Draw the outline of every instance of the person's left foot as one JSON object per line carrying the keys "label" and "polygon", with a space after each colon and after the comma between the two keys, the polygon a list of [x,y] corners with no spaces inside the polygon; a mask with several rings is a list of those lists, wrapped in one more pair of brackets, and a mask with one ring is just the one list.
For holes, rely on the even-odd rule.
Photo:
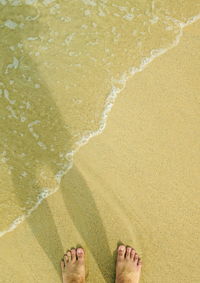
{"label": "person's left foot", "polygon": [[64,258],[62,259],[61,264],[62,273],[63,283],[73,283],[71,282],[78,283],[85,283],[85,264],[84,260],[85,256],[84,251],[82,248],[77,248],[79,249],[72,249],[65,254],[64,253]]}

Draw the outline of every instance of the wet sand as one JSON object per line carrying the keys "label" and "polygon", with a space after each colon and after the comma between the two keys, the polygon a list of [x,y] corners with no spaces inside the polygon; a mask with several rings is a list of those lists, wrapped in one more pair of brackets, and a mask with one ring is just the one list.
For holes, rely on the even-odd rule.
{"label": "wet sand", "polygon": [[200,158],[198,153],[200,136],[199,123],[200,56],[199,52],[200,48],[200,21],[184,29],[184,34],[179,45],[153,61],[146,69],[132,78],[118,98],[109,117],[106,129],[103,134],[94,138],[78,152],[75,157],[73,169],[63,178],[60,190],[43,202],[41,206],[23,223],[14,231],[7,234],[0,239],[0,282],[30,283],[34,282],[49,283],[60,282],[60,259],[65,249],[82,245],[87,251],[87,266],[90,270],[87,282],[114,282],[114,265],[117,243],[132,245],[142,257],[144,263],[141,282],[156,283],[199,282],[199,273],[200,239],[198,188],[200,182],[199,171]]}

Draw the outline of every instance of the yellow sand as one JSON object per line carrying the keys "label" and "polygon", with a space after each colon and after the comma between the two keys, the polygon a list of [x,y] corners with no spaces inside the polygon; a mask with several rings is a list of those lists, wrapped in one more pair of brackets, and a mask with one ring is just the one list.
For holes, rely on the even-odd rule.
{"label": "yellow sand", "polygon": [[41,206],[22,224],[13,232],[7,234],[0,240],[0,282],[30,283],[34,282],[45,283],[53,283],[60,282],[60,267],[59,262],[64,250],[81,244],[87,251],[87,266],[90,270],[87,282],[113,282],[116,244],[120,242],[134,246],[142,257],[144,263],[141,282],[154,283],[199,283],[199,263],[200,249],[199,200],[198,196],[200,180],[199,174],[200,164],[199,146],[200,134],[200,95],[200,63],[200,21],[184,29],[184,34],[179,45],[154,61],[142,72],[135,75],[128,83],[126,88],[117,100],[109,117],[107,127],[103,134],[92,139],[75,157],[74,167],[64,178],[60,190],[43,202]]}

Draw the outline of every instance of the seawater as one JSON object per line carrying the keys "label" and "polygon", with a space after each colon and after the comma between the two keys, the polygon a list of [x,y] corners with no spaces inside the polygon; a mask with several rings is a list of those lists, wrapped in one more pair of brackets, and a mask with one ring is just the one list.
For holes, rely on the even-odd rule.
{"label": "seawater", "polygon": [[200,6],[198,1],[186,0],[171,1],[149,0],[115,0],[46,0],[42,1],[30,0],[0,0],[0,51],[1,57],[0,64],[1,68],[0,81],[0,223],[0,237],[12,230],[37,208],[41,201],[58,189],[63,175],[73,166],[73,155],[92,137],[101,133],[105,128],[108,115],[118,94],[123,90],[128,79],[141,70],[155,58],[178,44],[185,26],[192,23],[200,18]]}

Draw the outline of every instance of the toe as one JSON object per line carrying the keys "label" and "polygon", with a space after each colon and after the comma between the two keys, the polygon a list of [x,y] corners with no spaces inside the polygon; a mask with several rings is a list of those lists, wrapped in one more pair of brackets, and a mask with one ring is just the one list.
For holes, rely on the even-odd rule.
{"label": "toe", "polygon": [[78,262],[79,260],[80,262],[84,260],[84,250],[82,248],[78,248],[77,251]]}
{"label": "toe", "polygon": [[67,251],[68,262],[71,262],[71,251]]}
{"label": "toe", "polygon": [[76,250],[75,249],[71,249],[71,259],[72,263],[75,263],[76,259]]}
{"label": "toe", "polygon": [[130,259],[131,247],[127,247],[126,250],[126,254],[125,255],[126,259]]}
{"label": "toe", "polygon": [[69,258],[67,254],[64,254],[64,262],[65,266],[69,261]]}
{"label": "toe", "polygon": [[61,270],[64,271],[65,266],[64,259],[62,259],[61,262]]}
{"label": "toe", "polygon": [[131,255],[130,256],[132,260],[134,260],[135,252],[135,250],[133,248],[131,251]]}
{"label": "toe", "polygon": [[134,261],[137,265],[139,257],[137,253],[135,253]]}
{"label": "toe", "polygon": [[126,248],[124,245],[120,245],[118,248],[118,255],[117,259],[120,260],[124,259]]}
{"label": "toe", "polygon": [[140,257],[138,260],[138,261],[137,265],[141,267],[142,265],[142,261]]}

